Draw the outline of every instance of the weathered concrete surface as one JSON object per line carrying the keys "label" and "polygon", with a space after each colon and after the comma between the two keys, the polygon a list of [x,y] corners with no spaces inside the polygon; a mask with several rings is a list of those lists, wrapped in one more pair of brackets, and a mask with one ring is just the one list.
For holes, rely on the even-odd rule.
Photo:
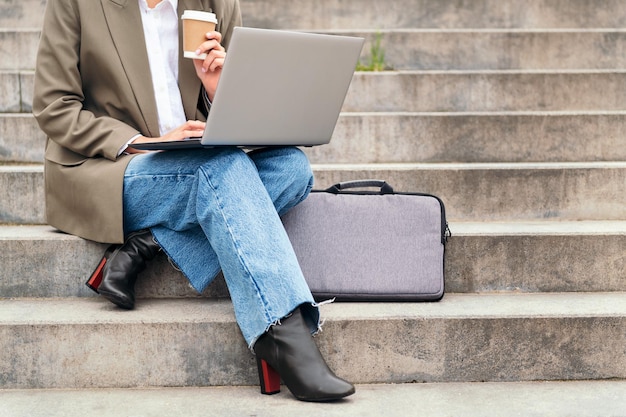
{"label": "weathered concrete surface", "polygon": [[[438,303],[335,303],[323,307],[324,330],[316,340],[330,365],[339,374],[357,383],[372,383],[573,380],[626,378],[626,358],[622,349],[626,344],[626,293],[608,293],[448,295]],[[0,370],[0,387],[7,389],[241,385],[254,385],[258,377],[253,359],[237,329],[230,301],[202,300],[142,300],[134,311],[122,311],[103,299],[8,299],[0,301],[0,363],[6,364]]]}
{"label": "weathered concrete surface", "polygon": [[[626,81],[626,72],[622,70],[528,71],[412,71],[368,72],[357,72],[354,76],[343,107],[343,112],[488,112],[511,111],[621,111],[626,109],[626,96],[620,88]],[[0,112],[31,112],[32,106],[34,72],[30,71],[0,71],[0,86],[4,86],[0,101]]]}
{"label": "weathered concrete surface", "polygon": [[626,72],[614,70],[578,71],[398,71],[376,73],[359,72],[355,74],[343,107],[343,111],[350,112],[376,111],[389,112],[406,111],[410,112],[517,111],[577,111],[624,110],[626,106],[626,95],[620,88],[626,81]]}
{"label": "weathered concrete surface", "polygon": [[319,404],[298,402],[284,387],[282,393],[272,396],[261,395],[256,387],[174,388],[110,390],[60,390],[0,391],[0,417],[31,417],[66,416],[118,417],[124,415],[143,417],[184,416],[188,417],[221,416],[291,417],[295,416],[360,417],[446,417],[453,416],[476,417],[494,416],[505,417],[523,416],[528,417],[622,417],[626,408],[626,383],[615,381],[582,381],[578,382],[487,383],[414,384],[394,385],[358,385],[356,394],[336,403]]}
{"label": "weathered concrete surface", "polygon": [[[459,113],[387,112],[344,113],[340,116],[330,144],[305,149],[313,163],[346,163],[469,162],[555,162],[626,161],[626,111],[614,112],[515,112]],[[41,163],[43,159],[45,136],[39,129],[31,114],[0,114],[0,161],[17,161]]]}
{"label": "weathered concrete surface", "polygon": [[[398,70],[458,70],[561,69],[565,70],[580,69],[623,69],[626,65],[626,56],[621,53],[626,47],[626,33],[621,29],[466,29],[401,29],[373,30],[315,30],[319,32],[366,38],[361,60],[364,64],[369,62],[371,47],[378,38],[385,53],[385,62],[388,68]],[[39,29],[0,30],[0,70],[34,70],[40,33]]]}
{"label": "weathered concrete surface", "polygon": [[[606,28],[621,28],[626,26],[626,13],[620,0],[595,0],[591,2],[584,0],[536,0],[520,2],[515,0],[480,0],[472,2],[472,7],[460,8],[457,0],[398,0],[382,3],[375,0],[324,0],[316,2],[285,0],[240,0],[245,25],[250,26],[287,29],[356,29],[371,28],[378,29],[401,28]],[[0,28],[39,28],[42,24],[42,17],[46,0],[1,0],[0,5]]]}
{"label": "weathered concrete surface", "polygon": [[[426,164],[420,163],[392,164],[313,164],[317,189],[323,189],[342,181],[371,178],[384,179],[398,191],[431,193],[440,196],[446,205],[449,220],[459,221],[600,220],[626,220],[626,195],[623,191],[626,183],[626,162],[584,162],[580,163],[457,163]],[[39,166],[0,166],[0,189],[7,190],[8,199],[0,200],[0,222],[44,224],[45,220],[43,185],[43,168]]]}
{"label": "weathered concrete surface", "polygon": [[[593,292],[626,291],[626,280],[623,275],[626,268],[626,222],[561,222],[454,223],[450,225],[453,235],[447,244],[445,265],[446,291],[450,293],[494,292]],[[91,297],[96,295],[84,285],[107,246],[53,231],[49,226],[5,226],[0,229],[0,294],[5,297]],[[191,288],[186,279],[169,264],[164,256],[160,255],[139,278],[136,290],[140,298],[172,298],[179,297],[228,298],[228,292],[221,276],[201,295]]]}

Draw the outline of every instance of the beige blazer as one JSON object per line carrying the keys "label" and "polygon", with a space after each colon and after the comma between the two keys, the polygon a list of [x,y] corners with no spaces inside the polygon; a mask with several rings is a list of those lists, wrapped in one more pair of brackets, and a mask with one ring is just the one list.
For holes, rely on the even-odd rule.
{"label": "beige blazer", "polygon": [[[136,134],[153,137],[159,136],[157,112],[139,8],[137,0],[48,0],[37,59],[34,89],[33,112],[38,123],[47,136],[44,167],[47,222],[60,230],[99,242],[119,243],[123,241],[123,173],[132,156],[116,154]],[[241,24],[239,0],[179,0],[178,14],[187,9],[213,11],[218,17],[218,30],[223,34],[223,44],[227,46],[234,27]],[[201,98],[201,85],[191,60],[182,58],[182,46],[179,61],[179,84],[187,119],[205,120],[207,110]]]}

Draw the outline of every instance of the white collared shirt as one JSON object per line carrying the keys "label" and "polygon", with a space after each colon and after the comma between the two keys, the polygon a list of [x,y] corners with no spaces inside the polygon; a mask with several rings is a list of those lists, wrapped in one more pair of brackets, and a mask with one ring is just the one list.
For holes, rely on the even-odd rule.
{"label": "white collared shirt", "polygon": [[179,48],[178,18],[177,9],[178,0],[162,0],[155,8],[149,9],[146,0],[138,0],[140,8],[144,34],[151,72],[158,115],[160,135],[165,134],[186,122],[186,118],[178,85],[178,70]]}

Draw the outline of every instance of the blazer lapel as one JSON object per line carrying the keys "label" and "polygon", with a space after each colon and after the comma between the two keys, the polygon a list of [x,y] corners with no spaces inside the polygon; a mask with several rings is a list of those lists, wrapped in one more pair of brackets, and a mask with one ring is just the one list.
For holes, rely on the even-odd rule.
{"label": "blazer lapel", "polygon": [[[192,59],[183,57],[182,32],[182,24],[179,19],[179,87],[182,98],[185,113],[188,119],[196,119],[199,95],[201,87],[201,80],[197,77]],[[201,0],[178,0],[178,15],[181,16],[184,10],[206,10]]]}
{"label": "blazer lapel", "polygon": [[139,6],[137,0],[101,0],[102,5],[112,39],[115,45],[137,102],[144,119],[148,131],[151,136],[159,136],[158,114],[153,91],[153,85],[145,43],[144,35]]}

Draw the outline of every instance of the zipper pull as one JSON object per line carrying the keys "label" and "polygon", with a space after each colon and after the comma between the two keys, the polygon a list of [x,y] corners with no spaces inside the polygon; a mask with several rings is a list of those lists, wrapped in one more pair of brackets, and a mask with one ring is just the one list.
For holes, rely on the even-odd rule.
{"label": "zipper pull", "polygon": [[444,245],[447,244],[448,240],[452,235],[448,222],[446,222],[442,242]]}

